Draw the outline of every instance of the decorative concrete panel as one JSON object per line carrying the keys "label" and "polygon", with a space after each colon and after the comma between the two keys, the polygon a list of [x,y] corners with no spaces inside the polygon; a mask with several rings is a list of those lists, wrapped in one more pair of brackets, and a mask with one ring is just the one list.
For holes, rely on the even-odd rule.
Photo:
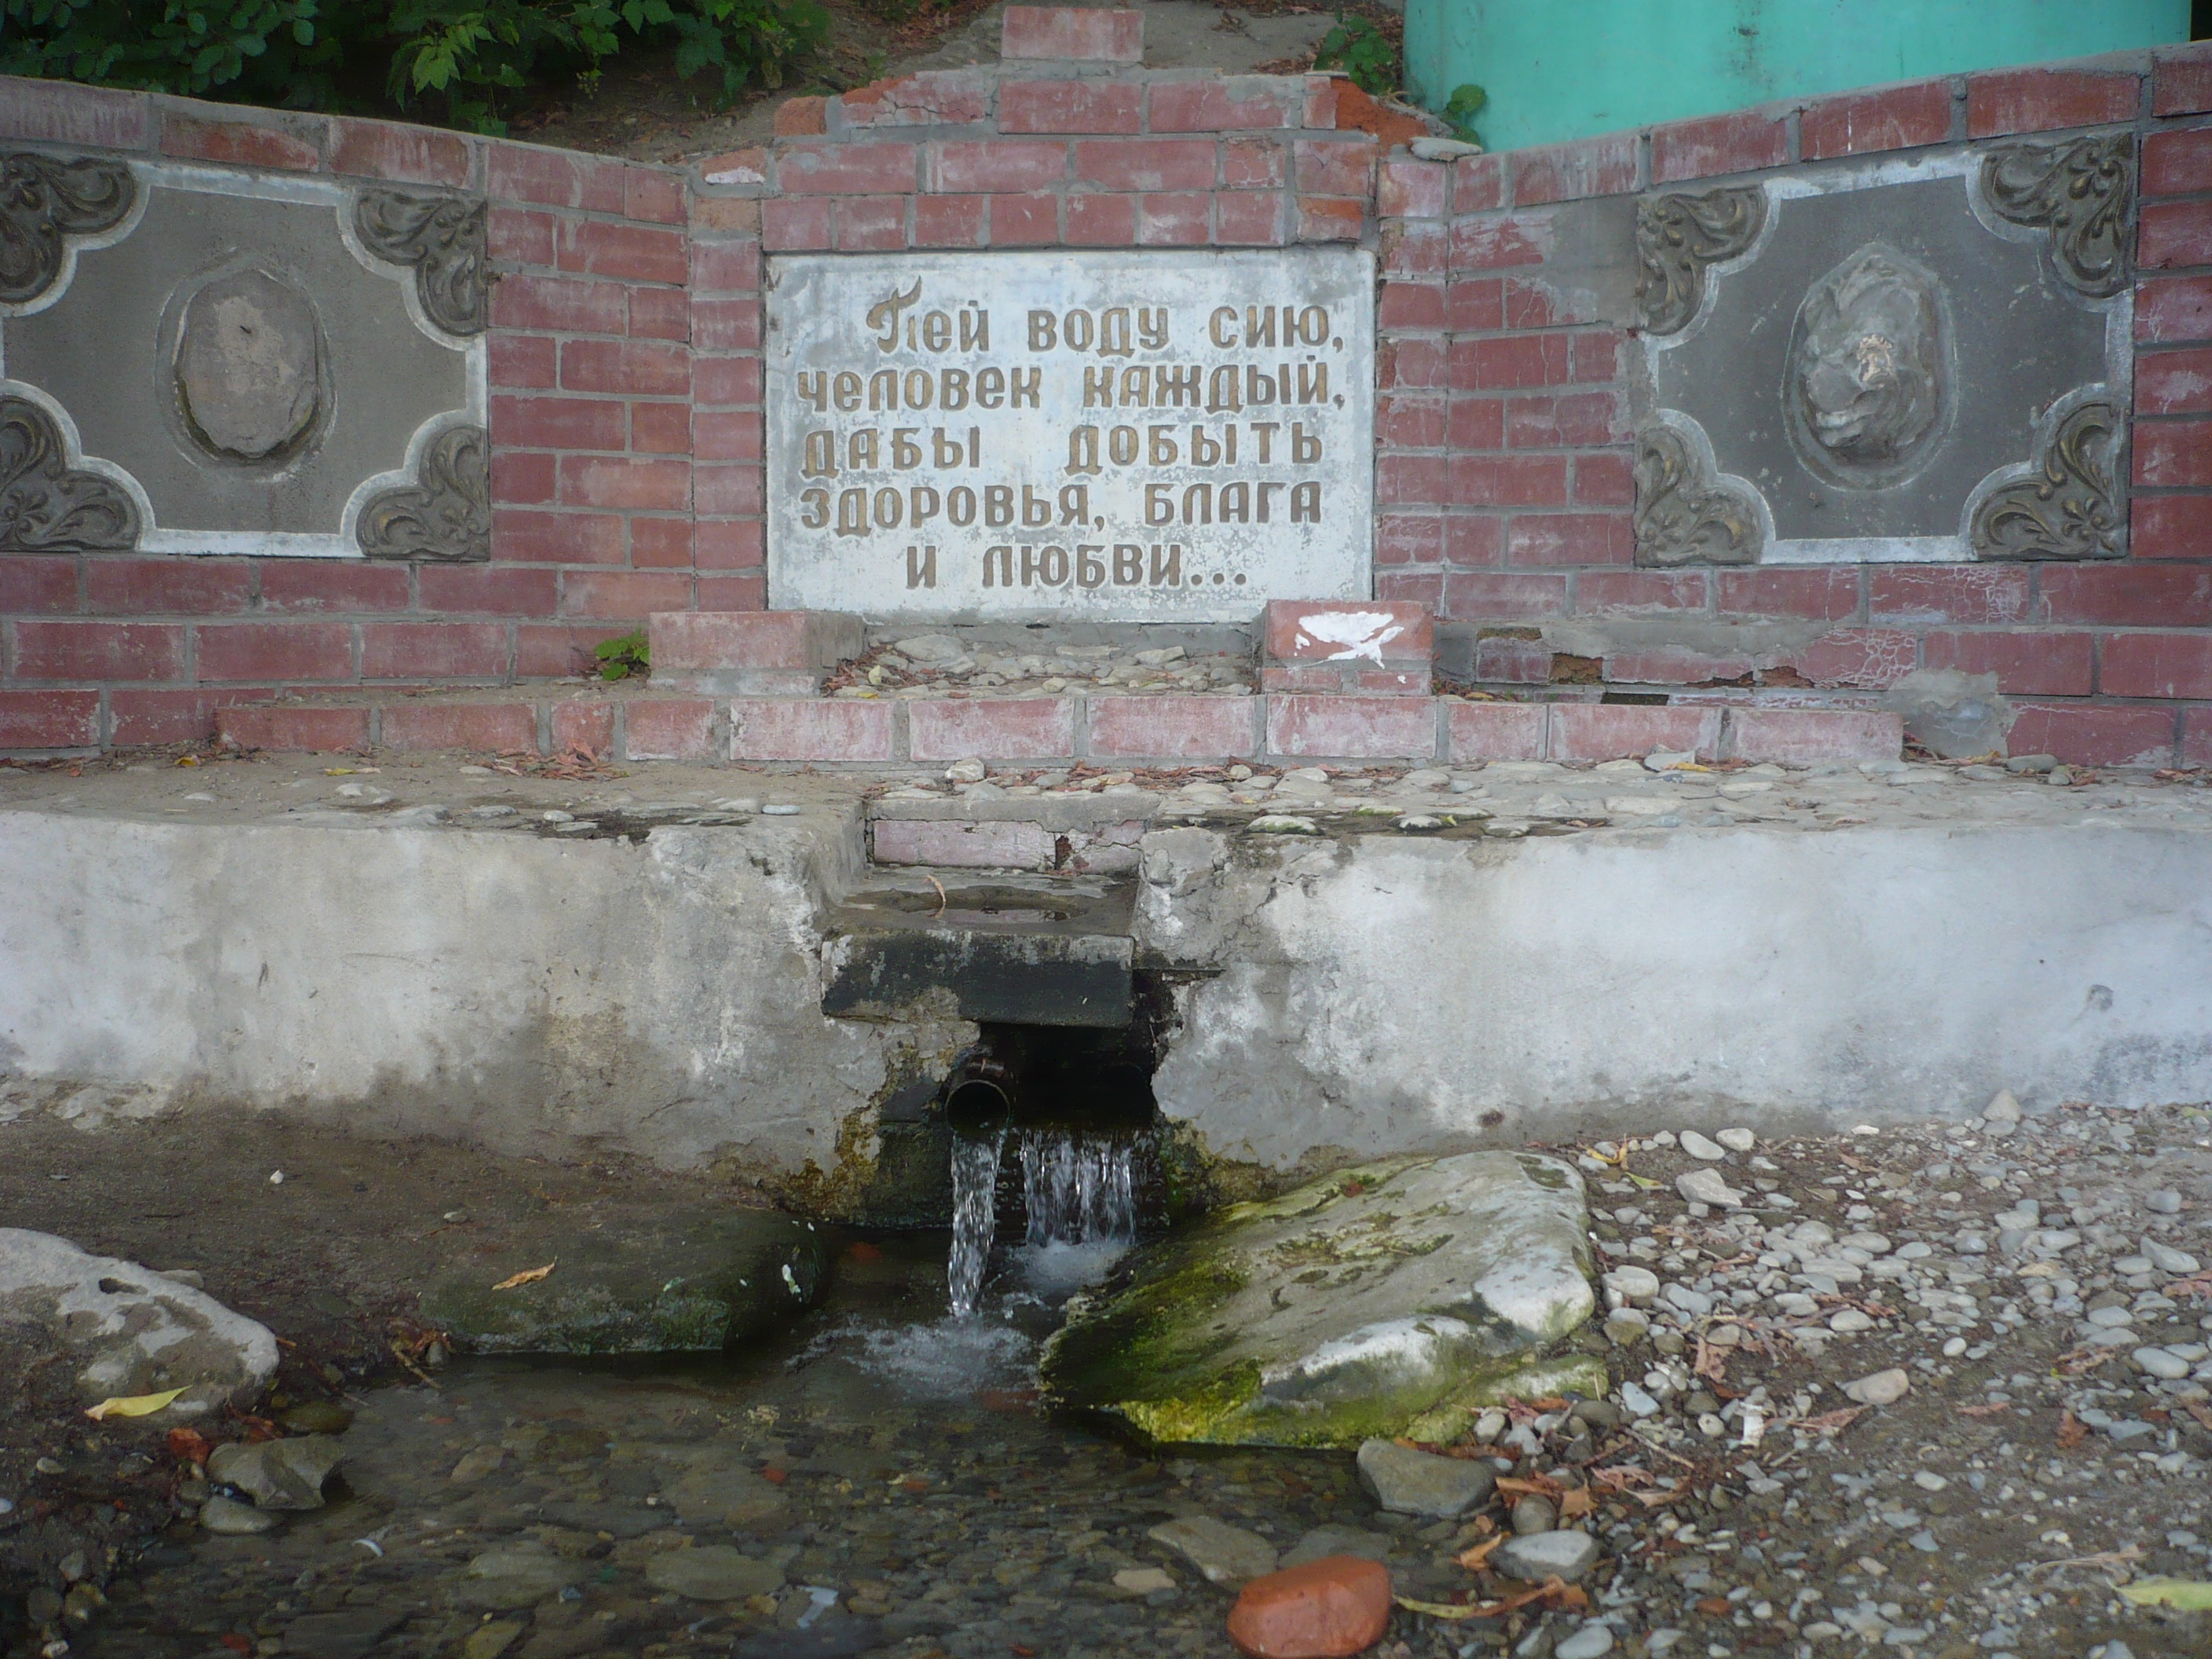
{"label": "decorative concrete panel", "polygon": [[1966,149],[1647,197],[1638,211],[1639,308],[1650,396],[1637,434],[1638,558],[1645,564],[1787,564],[2114,557],[2125,550],[2124,449],[2130,363],[2129,258],[2134,191],[2131,135]]}
{"label": "decorative concrete panel", "polygon": [[1365,598],[1370,588],[1373,491],[1374,264],[1368,252],[1331,248],[1249,252],[1007,252],[872,257],[793,256],[771,261],[767,365],[769,604],[776,607],[933,616],[1069,616],[1135,621],[1248,618],[1268,599]]}
{"label": "decorative concrete panel", "polygon": [[483,335],[484,204],[433,192],[351,187],[325,179],[270,179],[180,164],[58,158],[21,151],[0,159],[10,194],[0,275],[0,482],[11,505],[0,521],[0,548],[462,560],[489,557],[489,515]]}

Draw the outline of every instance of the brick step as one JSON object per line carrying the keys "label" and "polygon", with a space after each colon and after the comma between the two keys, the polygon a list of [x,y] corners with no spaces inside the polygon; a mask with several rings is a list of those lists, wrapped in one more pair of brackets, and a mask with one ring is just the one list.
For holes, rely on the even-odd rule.
{"label": "brick step", "polygon": [[1118,875],[1134,871],[1139,860],[1136,845],[1158,811],[1159,796],[1130,788],[1110,793],[927,800],[886,799],[872,799],[866,809],[870,857],[878,866],[912,866],[968,870],[984,868]]}
{"label": "brick step", "polygon": [[233,747],[273,750],[463,750],[556,756],[580,745],[606,759],[742,764],[935,768],[963,758],[1042,767],[1073,764],[1152,765],[1360,763],[1455,764],[1498,759],[1596,761],[1689,750],[1704,759],[1808,763],[1898,757],[1903,739],[1898,717],[1878,710],[1685,701],[1665,706],[1571,702],[1480,702],[1445,697],[1332,694],[842,700],[811,697],[692,696],[651,686],[603,690],[565,683],[546,688],[242,702],[217,708],[218,738]]}

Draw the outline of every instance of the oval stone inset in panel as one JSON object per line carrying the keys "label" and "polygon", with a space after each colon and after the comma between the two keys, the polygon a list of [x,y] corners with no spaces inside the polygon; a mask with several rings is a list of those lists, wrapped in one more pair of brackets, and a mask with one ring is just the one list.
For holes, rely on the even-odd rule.
{"label": "oval stone inset in panel", "polygon": [[304,294],[263,270],[248,270],[211,281],[189,301],[181,320],[176,371],[180,401],[192,436],[208,453],[228,459],[258,462],[295,449],[313,425],[321,401],[319,332],[313,307]]}
{"label": "oval stone inset in panel", "polygon": [[1949,425],[1952,374],[1949,322],[1940,283],[1931,271],[1877,240],[1861,247],[1811,286],[1799,308],[1794,325],[1783,391],[1786,426],[1794,451],[1815,476],[1844,488],[1875,489],[1898,483],[1918,470]]}

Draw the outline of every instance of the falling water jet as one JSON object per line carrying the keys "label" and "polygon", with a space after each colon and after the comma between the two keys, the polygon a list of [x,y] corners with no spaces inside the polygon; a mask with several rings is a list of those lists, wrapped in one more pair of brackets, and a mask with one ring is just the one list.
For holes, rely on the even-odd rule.
{"label": "falling water jet", "polygon": [[953,1194],[953,1237],[948,1265],[951,1311],[963,1319],[975,1314],[995,1231],[995,1190],[1006,1132],[1002,1127],[979,1133],[955,1135],[951,1164]]}

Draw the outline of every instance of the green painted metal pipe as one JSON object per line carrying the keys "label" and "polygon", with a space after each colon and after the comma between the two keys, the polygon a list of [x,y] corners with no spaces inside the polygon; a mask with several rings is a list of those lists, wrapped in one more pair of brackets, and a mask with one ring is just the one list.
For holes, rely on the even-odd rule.
{"label": "green painted metal pipe", "polygon": [[1559,142],[1629,127],[1876,83],[2180,42],[2189,39],[2191,0],[1407,0],[1405,58],[1408,93],[1429,107],[1441,109],[1455,88],[1471,82],[1486,88],[1490,103],[1474,122],[1487,146],[1498,149]]}

